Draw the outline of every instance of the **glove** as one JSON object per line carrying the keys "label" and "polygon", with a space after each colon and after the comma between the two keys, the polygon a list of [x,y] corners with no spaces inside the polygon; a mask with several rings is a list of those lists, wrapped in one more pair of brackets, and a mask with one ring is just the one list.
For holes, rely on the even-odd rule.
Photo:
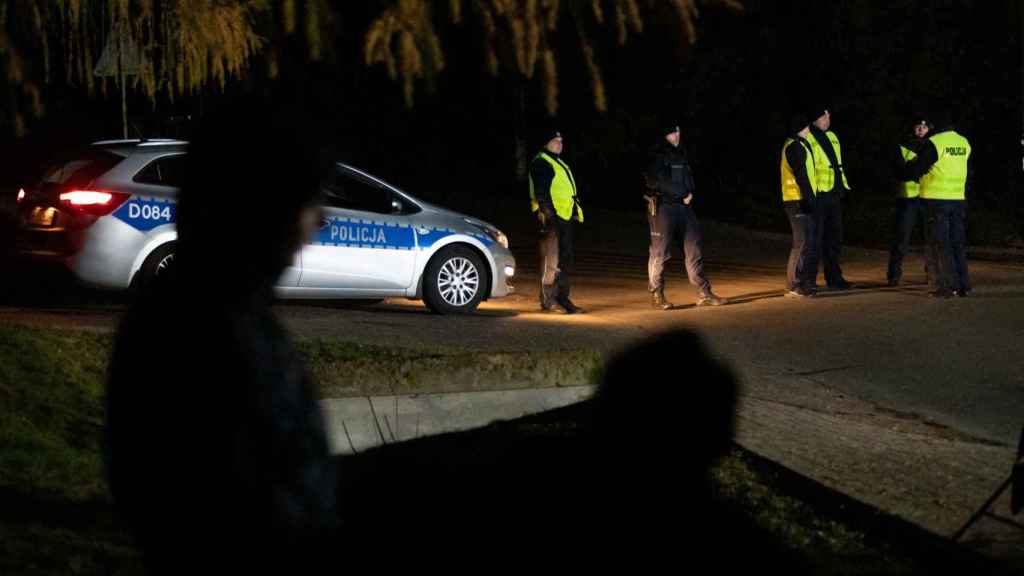
{"label": "glove", "polygon": [[546,233],[549,224],[552,220],[555,215],[551,212],[544,209],[540,209],[537,213],[540,225],[540,231],[542,234]]}
{"label": "glove", "polygon": [[683,199],[683,201],[685,205],[689,205],[693,198],[692,192]]}

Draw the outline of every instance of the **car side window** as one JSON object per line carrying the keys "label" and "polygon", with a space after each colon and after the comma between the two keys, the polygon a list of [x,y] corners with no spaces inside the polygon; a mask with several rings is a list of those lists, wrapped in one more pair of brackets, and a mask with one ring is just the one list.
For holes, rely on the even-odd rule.
{"label": "car side window", "polygon": [[357,175],[335,170],[324,184],[323,189],[325,197],[325,204],[332,207],[385,214],[393,213],[392,200],[392,192],[387,188],[374,181],[362,178]]}
{"label": "car side window", "polygon": [[168,156],[156,159],[148,165],[135,176],[133,180],[139,183],[163,186],[168,186],[180,188],[183,184],[184,180],[185,155],[181,154],[180,155]]}

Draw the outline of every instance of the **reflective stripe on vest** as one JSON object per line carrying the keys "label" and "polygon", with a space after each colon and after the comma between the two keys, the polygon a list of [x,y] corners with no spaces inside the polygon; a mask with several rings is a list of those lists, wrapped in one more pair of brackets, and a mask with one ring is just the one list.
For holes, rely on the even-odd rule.
{"label": "reflective stripe on vest", "polygon": [[[914,198],[919,196],[920,190],[919,184],[912,180],[908,181],[902,182],[901,187],[901,193],[903,198]],[[911,161],[917,157],[915,152],[901,145],[900,148],[901,155],[905,164]]]}
{"label": "reflective stripe on vest", "polygon": [[[824,151],[817,141],[813,136],[807,139],[815,152],[814,157],[817,181],[816,191],[821,192],[829,192],[834,189],[835,179],[835,173],[833,167]],[[842,156],[838,138],[832,131],[825,131],[826,138],[831,142],[836,159],[839,164],[838,169],[842,177],[843,186],[847,189],[850,189],[842,165]]]}
{"label": "reflective stripe on vest", "polygon": [[967,175],[968,159],[971,153],[971,148],[967,139],[954,131],[950,130],[933,135],[929,139],[933,144],[938,154],[938,159],[928,172],[920,180],[920,197],[935,200],[964,200]]}
{"label": "reflective stripe on vest", "polygon": [[[553,205],[557,215],[564,220],[571,220],[574,202],[576,204],[577,220],[583,223],[583,211],[576,199],[576,186],[570,170],[562,162],[558,161],[542,151],[534,158],[544,160],[552,166],[554,173],[550,188],[550,193]],[[536,198],[533,179],[529,178],[529,188],[531,203],[531,210],[535,212],[539,210],[539,205]]]}
{"label": "reflective stripe on vest", "polygon": [[[786,158],[786,151],[789,145],[797,141],[789,137],[785,142],[782,151],[782,158],[780,167],[781,173],[781,185],[783,202],[801,200],[801,194],[793,173]],[[801,139],[801,145],[804,146],[806,152],[805,159],[805,168],[813,193],[817,193],[814,158],[812,150],[809,144],[805,140]]]}

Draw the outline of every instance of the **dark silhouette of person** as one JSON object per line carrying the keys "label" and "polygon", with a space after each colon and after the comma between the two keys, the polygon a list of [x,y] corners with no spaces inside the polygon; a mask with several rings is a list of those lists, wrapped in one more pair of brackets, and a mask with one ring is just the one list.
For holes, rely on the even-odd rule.
{"label": "dark silhouette of person", "polygon": [[204,123],[188,150],[185,180],[178,207],[175,265],[145,290],[123,318],[116,337],[108,382],[105,455],[108,477],[116,511],[132,530],[147,568],[154,573],[244,573],[250,569],[302,568],[318,565],[339,531],[336,460],[331,457],[314,386],[283,328],[270,309],[272,286],[319,221],[317,198],[322,164],[300,121],[280,116],[257,103],[236,102]]}
{"label": "dark silhouette of person", "polygon": [[[730,368],[710,355],[697,336],[689,331],[673,331],[636,344],[610,360],[593,399],[511,423],[497,423],[470,433],[456,433],[389,445],[342,459],[342,494],[354,496],[346,501],[345,526],[360,528],[345,540],[349,548],[377,553],[391,567],[438,565],[457,570],[485,566],[506,569],[575,569],[627,565],[632,569],[703,568],[709,561],[714,568],[771,565],[794,566],[793,558],[740,511],[727,508],[715,494],[710,474],[714,462],[731,448],[738,388]],[[684,376],[654,378],[667,355],[682,360],[691,368]]]}

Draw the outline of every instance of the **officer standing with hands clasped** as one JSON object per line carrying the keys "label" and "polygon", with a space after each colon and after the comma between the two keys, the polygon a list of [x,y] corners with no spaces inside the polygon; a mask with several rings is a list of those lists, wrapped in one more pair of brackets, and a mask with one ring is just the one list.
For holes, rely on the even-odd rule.
{"label": "officer standing with hands clasped", "polygon": [[780,169],[783,206],[789,220],[792,232],[792,244],[787,267],[787,297],[813,297],[816,292],[814,288],[816,269],[811,267],[817,250],[817,240],[815,214],[816,187],[815,164],[812,147],[808,140],[810,133],[806,117],[796,116],[790,121],[790,136],[784,142]]}
{"label": "officer standing with hands clasped", "polygon": [[648,218],[650,226],[649,287],[653,307],[668,310],[674,306],[664,296],[664,265],[670,258],[670,247],[674,241],[682,241],[688,280],[701,291],[696,306],[718,306],[728,302],[712,293],[711,284],[704,274],[702,251],[702,239],[696,216],[690,205],[693,199],[694,182],[686,152],[680,145],[681,134],[678,124],[673,123],[666,126],[662,133],[663,137],[652,149],[644,172],[646,182],[648,203]]}
{"label": "officer standing with hands clasped", "polygon": [[811,263],[812,274],[816,279],[819,257],[823,265],[825,282],[831,290],[847,290],[853,285],[844,278],[839,262],[843,233],[841,201],[850,190],[843,164],[841,148],[838,137],[830,130],[831,122],[831,111],[823,106],[812,108],[809,142],[814,155],[816,184],[815,231],[817,237],[816,250]]}
{"label": "officer standing with hands clasped", "polygon": [[541,311],[550,311],[556,303],[567,315],[584,312],[570,300],[570,276],[574,261],[573,232],[574,222],[583,222],[583,212],[577,195],[576,182],[569,168],[561,156],[563,149],[563,137],[558,130],[552,128],[543,132],[541,139],[543,147],[531,162],[529,172],[529,186],[532,210],[539,220],[540,228],[540,246],[542,269],[542,282],[540,296]]}
{"label": "officer standing with hands clasped", "polygon": [[902,277],[902,264],[908,250],[913,229],[922,212],[919,184],[907,175],[907,167],[917,156],[924,147],[925,139],[931,128],[926,119],[916,119],[911,128],[911,132],[899,146],[897,152],[898,156],[894,157],[893,171],[897,182],[898,206],[896,215],[894,235],[890,250],[890,256],[887,273],[887,285],[898,286]]}

